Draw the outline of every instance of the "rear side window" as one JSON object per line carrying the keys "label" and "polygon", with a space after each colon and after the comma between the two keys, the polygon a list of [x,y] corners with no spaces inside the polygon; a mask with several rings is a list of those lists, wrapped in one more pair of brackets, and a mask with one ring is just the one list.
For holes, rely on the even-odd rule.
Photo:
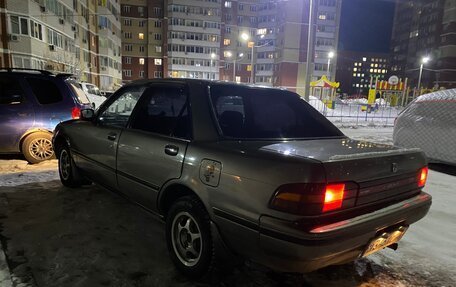
{"label": "rear side window", "polygon": [[23,91],[18,81],[12,77],[8,76],[5,76],[0,74],[0,104],[3,105],[14,104],[18,104],[22,102],[23,100]]}
{"label": "rear side window", "polygon": [[145,93],[133,116],[130,126],[131,128],[164,135],[187,139],[191,138],[191,122],[188,107],[188,100],[186,90],[182,87],[150,87]]}
{"label": "rear side window", "polygon": [[37,78],[27,78],[27,81],[31,88],[39,103],[43,105],[51,104],[60,102],[63,99],[58,87],[55,83],[49,80]]}
{"label": "rear side window", "polygon": [[263,89],[238,86],[218,85],[211,85],[210,90],[211,98],[215,114],[220,128],[224,136],[233,138],[248,139],[272,139],[295,138],[314,138],[341,137],[344,135],[322,115],[296,94],[286,91],[271,89]]}
{"label": "rear side window", "polygon": [[82,89],[79,83],[71,81],[67,81],[67,82],[76,95],[80,103],[85,104],[90,104],[90,102],[86,95]]}

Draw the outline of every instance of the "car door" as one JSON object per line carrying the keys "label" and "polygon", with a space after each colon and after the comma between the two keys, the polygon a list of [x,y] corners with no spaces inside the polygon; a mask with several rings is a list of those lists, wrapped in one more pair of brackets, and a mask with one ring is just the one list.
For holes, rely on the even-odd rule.
{"label": "car door", "polygon": [[19,152],[19,142],[22,135],[28,130],[34,127],[35,121],[34,109],[31,101],[27,98],[21,85],[21,81],[14,77],[2,73],[0,76],[0,152],[8,153],[9,152]]}
{"label": "car door", "polygon": [[87,173],[94,181],[111,188],[117,188],[116,171],[116,158],[118,143],[122,131],[126,126],[132,112],[144,89],[144,87],[132,86],[121,89],[97,114],[96,119],[92,122],[80,121],[72,127],[70,140],[72,152],[77,166]]}
{"label": "car door", "polygon": [[145,91],[133,114],[128,128],[123,131],[119,141],[117,161],[117,168],[119,189],[134,200],[146,207],[155,210],[158,191],[167,181],[180,177],[184,158],[188,143],[191,138],[191,123],[187,91],[184,85],[179,86],[173,85],[153,85]]}

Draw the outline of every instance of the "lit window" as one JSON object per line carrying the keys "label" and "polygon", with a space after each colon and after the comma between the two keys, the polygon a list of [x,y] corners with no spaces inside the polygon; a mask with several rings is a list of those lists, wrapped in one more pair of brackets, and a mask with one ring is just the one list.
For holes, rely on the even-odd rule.
{"label": "lit window", "polygon": [[225,58],[229,57],[233,56],[232,55],[231,51],[224,51],[224,56]]}
{"label": "lit window", "polygon": [[251,65],[247,65],[247,71],[251,71],[252,70]]}
{"label": "lit window", "polygon": [[163,47],[159,46],[155,46],[155,49],[157,53],[161,53],[162,49],[161,48]]}
{"label": "lit window", "polygon": [[355,61],[354,66],[358,66],[358,62],[357,64]]}
{"label": "lit window", "polygon": [[373,73],[373,69],[368,70],[371,72],[369,73]]}
{"label": "lit window", "polygon": [[378,67],[378,64],[375,64],[374,67]]}
{"label": "lit window", "polygon": [[379,71],[376,69],[373,70],[375,74],[376,73]]}
{"label": "lit window", "polygon": [[356,77],[356,73],[353,73],[353,77]]}
{"label": "lit window", "polygon": [[139,58],[139,63],[140,65],[144,65],[145,63],[145,59],[143,58]]}
{"label": "lit window", "polygon": [[356,87],[359,87],[360,85],[361,84],[356,84]]}
{"label": "lit window", "polygon": [[366,62],[367,60],[367,58],[365,57],[363,57],[363,62]]}
{"label": "lit window", "polygon": [[154,64],[158,66],[161,66],[162,64],[162,59],[154,59]]}
{"label": "lit window", "polygon": [[352,70],[356,72],[357,70],[357,68],[355,68]]}
{"label": "lit window", "polygon": [[364,74],[360,75],[363,77],[366,75]]}
{"label": "lit window", "polygon": [[139,39],[142,40],[144,39],[144,33],[139,33],[138,36]]}
{"label": "lit window", "polygon": [[224,39],[224,45],[226,46],[230,45],[230,41],[231,43],[230,39]]}
{"label": "lit window", "polygon": [[322,20],[326,20],[326,15],[322,14],[321,13],[318,17],[318,19]]}
{"label": "lit window", "polygon": [[359,77],[361,77],[361,74],[359,73],[356,75]]}
{"label": "lit window", "polygon": [[224,6],[227,8],[231,8],[232,6],[232,2],[230,1],[225,1]]}
{"label": "lit window", "polygon": [[257,31],[257,35],[263,35],[267,34],[267,29],[265,28],[261,29],[258,29]]}

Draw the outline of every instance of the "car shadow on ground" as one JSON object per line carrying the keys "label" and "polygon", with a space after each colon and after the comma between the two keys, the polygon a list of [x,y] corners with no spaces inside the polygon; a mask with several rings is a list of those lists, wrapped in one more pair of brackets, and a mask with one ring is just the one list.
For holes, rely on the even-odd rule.
{"label": "car shadow on ground", "polygon": [[21,154],[0,154],[0,160],[25,160],[25,157]]}
{"label": "car shadow on ground", "polygon": [[[211,278],[197,282],[191,281],[177,273],[168,255],[162,221],[118,195],[95,185],[74,189],[65,188],[57,181],[28,184],[15,187],[0,187],[0,237],[15,284],[23,286],[210,286],[361,286],[394,286],[401,285],[412,286],[421,285],[432,286],[416,273],[397,274],[396,268],[382,265],[365,258],[349,264],[328,267],[308,274],[289,274],[277,273],[248,262],[230,271],[222,272]],[[420,280],[418,284],[412,280]]]}
{"label": "car shadow on ground", "polygon": [[455,176],[456,176],[456,166],[440,163],[429,163],[429,168],[432,170],[450,175]]}

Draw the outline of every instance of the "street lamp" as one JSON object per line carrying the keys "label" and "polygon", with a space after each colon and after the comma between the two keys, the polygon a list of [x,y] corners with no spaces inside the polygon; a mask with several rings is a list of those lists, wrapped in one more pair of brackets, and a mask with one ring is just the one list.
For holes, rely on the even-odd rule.
{"label": "street lamp", "polygon": [[[250,66],[251,70],[250,83],[254,84],[254,70],[253,66],[254,62],[254,49],[255,45],[254,42],[246,42],[251,45],[251,62]],[[245,41],[248,41],[250,37],[249,34],[248,34],[244,32],[244,33],[241,34],[241,38]]]}
{"label": "street lamp", "polygon": [[330,66],[331,60],[335,55],[336,54],[332,51],[331,50],[328,54],[328,62],[327,69],[328,79],[330,79]]}
{"label": "street lamp", "polygon": [[213,61],[216,57],[216,54],[215,53],[211,53],[211,57],[210,66],[211,64],[210,71],[210,77],[211,81],[213,79],[212,76],[212,71]]}
{"label": "street lamp", "polygon": [[[236,56],[238,57],[233,57],[233,70],[232,81],[235,82],[236,82],[236,78],[235,80],[236,74],[236,61],[237,61],[243,58],[244,54],[242,53]],[[230,58],[234,55],[230,51],[226,52],[226,58]]]}
{"label": "street lamp", "polygon": [[418,83],[418,92],[419,94],[417,95],[421,95],[421,90],[420,92],[421,85],[422,73],[424,64],[428,63],[430,60],[431,59],[427,56],[425,57],[423,57],[421,61],[419,76]]}

